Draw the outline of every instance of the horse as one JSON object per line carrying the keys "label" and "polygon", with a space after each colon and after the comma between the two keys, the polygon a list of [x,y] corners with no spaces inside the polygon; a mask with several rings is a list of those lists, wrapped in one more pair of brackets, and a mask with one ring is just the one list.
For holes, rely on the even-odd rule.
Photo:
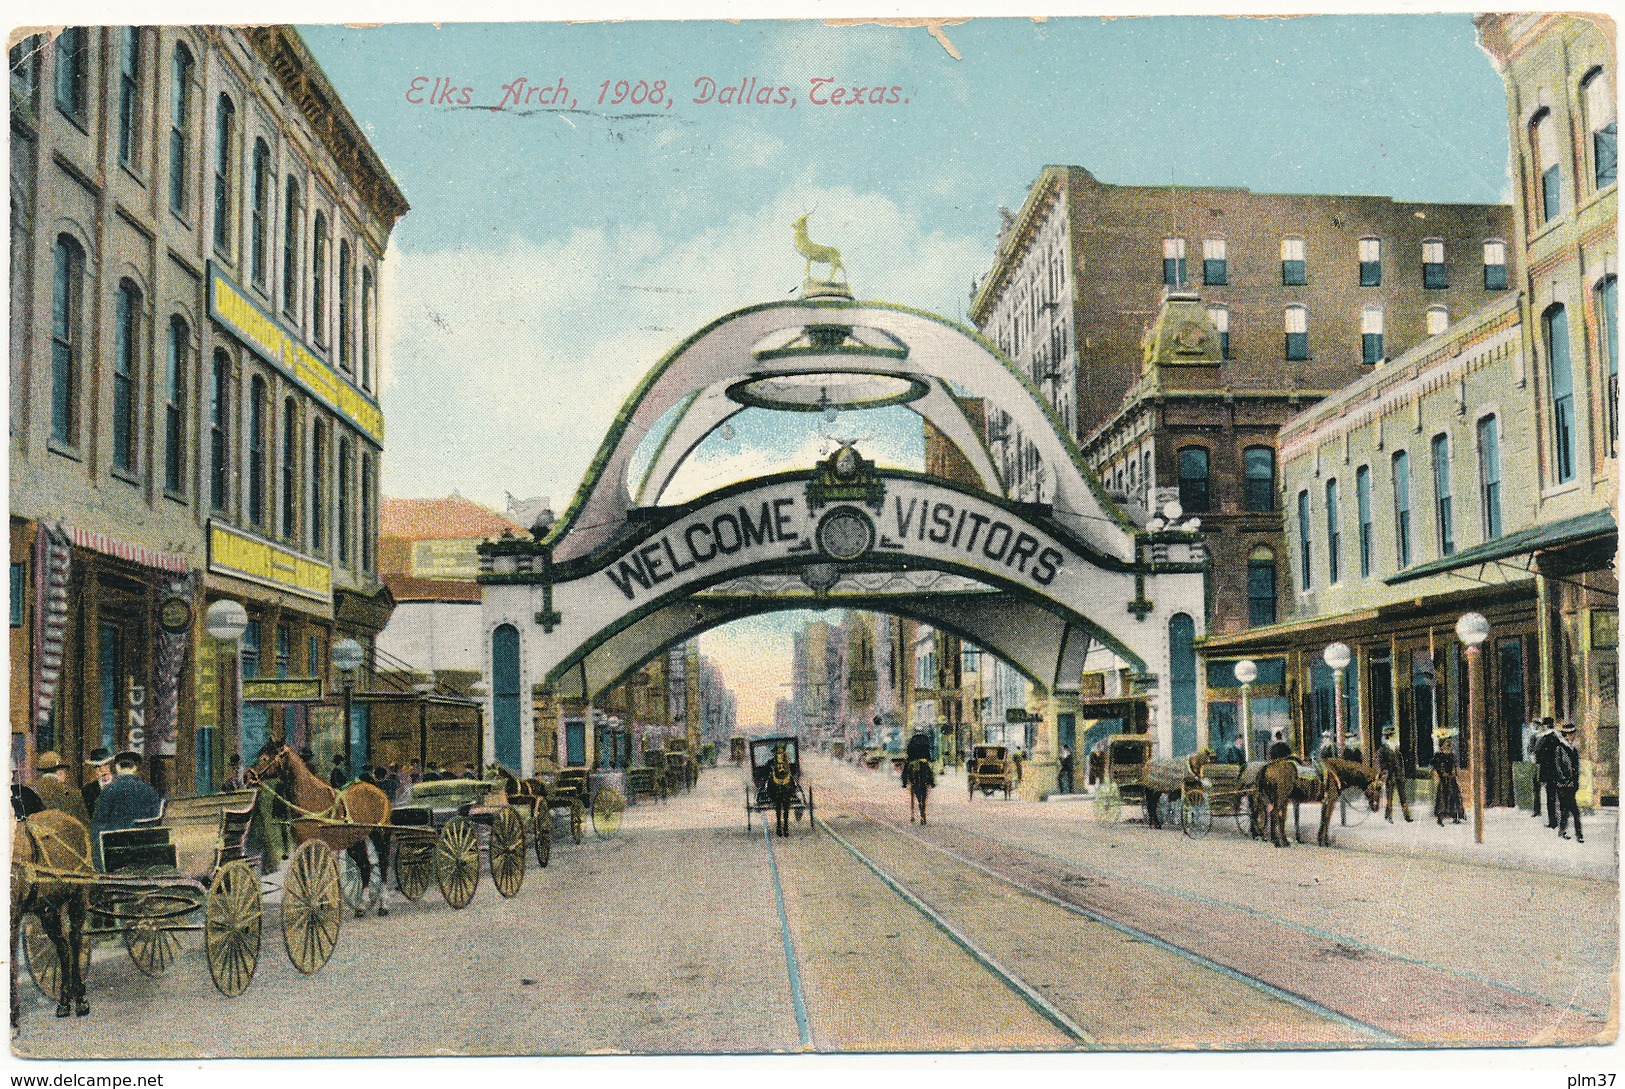
{"label": "horse", "polygon": [[902,784],[910,795],[910,814],[911,824],[915,819],[915,811],[918,810],[918,820],[921,825],[926,825],[926,804],[929,791],[935,784],[934,771],[928,758],[915,758],[908,761],[902,772]]}
{"label": "horse", "polygon": [[827,264],[829,281],[835,281],[837,271],[845,272],[840,252],[837,248],[814,243],[810,240],[807,229],[808,215],[803,215],[793,223],[796,250],[806,259],[805,277],[810,280],[812,267],[815,262]]}
{"label": "horse", "polygon": [[1322,762],[1322,785],[1321,818],[1317,841],[1320,846],[1331,846],[1329,830],[1331,815],[1344,789],[1351,786],[1362,789],[1373,812],[1379,810],[1383,788],[1384,778],[1375,766],[1338,758],[1329,758]]}
{"label": "horse", "polygon": [[17,960],[18,940],[24,915],[31,914],[38,918],[53,946],[62,970],[56,1017],[85,1016],[90,1012],[80,965],[87,939],[84,929],[88,908],[88,883],[83,879],[93,874],[89,831],[76,818],[52,808],[15,821],[11,843],[11,965],[10,978],[11,1026],[16,1029],[20,1019],[17,992]]}
{"label": "horse", "polygon": [[773,757],[766,770],[765,791],[768,799],[774,807],[776,823],[775,831],[778,836],[788,837],[791,807],[796,798],[797,768],[789,759],[785,746],[779,745],[774,748]]}
{"label": "horse", "polygon": [[[295,840],[301,844],[312,839],[321,839],[332,849],[345,851],[359,869],[362,887],[371,898],[373,869],[366,847],[370,840],[378,861],[378,886],[374,900],[378,916],[387,915],[384,874],[389,856],[390,801],[377,785],[356,781],[340,791],[314,774],[286,743],[266,747],[254,766],[245,773],[245,784],[258,787],[265,779],[287,774],[292,797],[286,799],[295,811],[293,825]],[[355,908],[356,917],[363,917],[365,903]]]}
{"label": "horse", "polygon": [[1291,843],[1286,833],[1286,809],[1301,798],[1301,782],[1296,758],[1290,757],[1272,761],[1262,767],[1258,773],[1254,790],[1252,811],[1255,824],[1261,811],[1266,816],[1270,840],[1275,847],[1289,847]]}
{"label": "horse", "polygon": [[1183,760],[1167,759],[1148,762],[1144,767],[1145,810],[1149,827],[1159,829],[1164,826],[1160,814],[1160,804],[1164,794],[1179,794],[1182,798],[1185,785],[1199,785],[1203,769],[1215,759],[1211,749],[1204,747]]}

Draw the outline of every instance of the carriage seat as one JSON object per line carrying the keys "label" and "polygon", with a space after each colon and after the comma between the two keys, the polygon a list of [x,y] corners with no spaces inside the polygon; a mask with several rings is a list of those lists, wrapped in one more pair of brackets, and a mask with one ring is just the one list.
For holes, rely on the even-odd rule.
{"label": "carriage seat", "polygon": [[108,873],[160,870],[177,870],[177,854],[175,845],[170,842],[168,827],[145,826],[127,829],[105,830],[100,833],[103,870]]}

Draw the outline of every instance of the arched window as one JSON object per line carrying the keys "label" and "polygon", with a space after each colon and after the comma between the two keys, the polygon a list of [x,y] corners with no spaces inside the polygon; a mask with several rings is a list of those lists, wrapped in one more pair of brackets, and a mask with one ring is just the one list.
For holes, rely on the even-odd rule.
{"label": "arched window", "polygon": [[1359,274],[1359,286],[1380,286],[1382,281],[1381,268],[1381,239],[1373,237],[1361,237],[1358,242]]}
{"label": "arched window", "polygon": [[1542,324],[1548,365],[1553,437],[1553,463],[1556,483],[1571,481],[1575,474],[1575,426],[1572,372],[1566,310],[1561,304],[1553,304],[1543,315]]}
{"label": "arched window", "polygon": [[350,564],[352,523],[351,518],[351,477],[353,469],[352,442],[346,438],[340,440],[337,470],[337,519],[336,523],[337,551],[340,563],[346,565]]}
{"label": "arched window", "polygon": [[1581,83],[1581,95],[1590,134],[1595,189],[1600,190],[1617,182],[1617,121],[1615,100],[1610,80],[1601,67],[1590,70]]}
{"label": "arched window", "polygon": [[328,480],[328,467],[329,425],[323,420],[317,418],[311,430],[312,435],[310,457],[310,542],[312,550],[319,553],[325,552],[327,548],[326,530],[328,521],[328,506],[330,495]]}
{"label": "arched window", "polygon": [[251,194],[250,271],[254,285],[262,290],[266,290],[272,183],[269,147],[263,139],[256,139],[252,161]]}
{"label": "arched window", "polygon": [[1356,472],[1357,509],[1360,574],[1362,578],[1368,578],[1371,574],[1372,540],[1373,525],[1372,520],[1370,469],[1368,465],[1361,465]]}
{"label": "arched window", "polygon": [[212,511],[227,512],[229,498],[230,464],[230,399],[232,384],[232,362],[225,350],[217,350],[214,357],[212,391],[210,411],[210,501]]}
{"label": "arched window", "polygon": [[1205,285],[1226,285],[1228,281],[1227,252],[1227,242],[1223,239],[1209,238],[1203,240],[1203,269]]}
{"label": "arched window", "polygon": [[1307,312],[1304,306],[1297,304],[1286,306],[1284,313],[1285,349],[1285,359],[1289,361],[1303,361],[1309,359],[1309,347],[1307,327]]}
{"label": "arched window", "polygon": [[80,392],[83,344],[82,311],[84,267],[84,250],[72,236],[64,234],[58,237],[55,249],[52,307],[52,441],[70,447],[77,446],[80,421]]}
{"label": "arched window", "polygon": [[184,495],[185,485],[187,433],[186,418],[190,332],[187,322],[177,314],[169,322],[165,382],[165,453],[164,486],[167,493],[177,496]]}
{"label": "arched window", "polygon": [[1185,284],[1186,270],[1185,239],[1181,238],[1164,238],[1163,243],[1163,283],[1167,286],[1179,286]]}
{"label": "arched window", "polygon": [[58,109],[83,129],[87,124],[86,111],[88,97],[87,80],[90,68],[89,45],[90,36],[85,27],[65,27],[56,38],[55,96]]}
{"label": "arched window", "polygon": [[351,342],[350,332],[351,324],[351,267],[350,248],[347,239],[340,239],[338,253],[338,352],[340,368],[347,373],[352,371]]}
{"label": "arched window", "polygon": [[1488,415],[1479,420],[1476,428],[1480,486],[1481,527],[1485,540],[1500,537],[1502,530],[1500,495],[1501,477],[1498,422],[1496,416]]}
{"label": "arched window", "polygon": [[267,383],[263,377],[255,376],[250,383],[248,450],[248,519],[255,527],[264,528],[266,521],[266,457],[267,453],[266,430],[269,422]]}
{"label": "arched window", "polygon": [[1297,499],[1297,512],[1300,578],[1299,583],[1301,591],[1308,591],[1312,586],[1311,560],[1312,556],[1312,543],[1310,521],[1311,513],[1310,498],[1307,490],[1300,490]]}
{"label": "arched window", "polygon": [[1281,245],[1281,262],[1282,284],[1286,286],[1301,286],[1307,284],[1306,265],[1306,252],[1304,239],[1292,237],[1283,239]]}
{"label": "arched window", "polygon": [[1448,278],[1445,260],[1445,245],[1442,238],[1429,238],[1422,241],[1423,287],[1427,289],[1448,289]]}
{"label": "arched window", "polygon": [[1334,478],[1327,480],[1325,485],[1328,575],[1328,585],[1334,585],[1340,581],[1340,501],[1338,481]]}
{"label": "arched window", "polygon": [[226,94],[220,94],[217,106],[215,141],[214,216],[213,242],[216,250],[229,258],[234,238],[233,224],[236,211],[235,159],[236,129],[234,104]]}
{"label": "arched window", "polygon": [[373,512],[375,488],[373,477],[373,460],[370,454],[363,453],[360,459],[360,507],[358,523],[362,572],[370,573],[374,566],[374,551]]}
{"label": "arched window", "polygon": [[141,293],[129,279],[120,281],[115,298],[114,341],[112,376],[112,464],[115,469],[127,473],[135,472],[138,435],[141,328]]}
{"label": "arched window", "polygon": [[1440,555],[1447,556],[1454,553],[1452,509],[1451,462],[1448,435],[1441,433],[1433,438],[1431,448],[1436,517],[1436,534]]}
{"label": "arched window", "polygon": [[520,709],[521,684],[520,678],[519,637],[517,627],[505,623],[494,630],[492,636],[492,681],[494,752],[496,762],[516,770],[521,764]]}
{"label": "arched window", "polygon": [[1410,476],[1407,450],[1394,453],[1392,460],[1393,495],[1396,542],[1396,559],[1398,568],[1403,569],[1409,566],[1411,559],[1411,521]]}
{"label": "arched window", "polygon": [[1174,755],[1184,755],[1195,751],[1197,718],[1196,662],[1193,644],[1194,636],[1194,621],[1188,614],[1179,613],[1171,617],[1169,623],[1169,643],[1170,661],[1169,670],[1171,705],[1173,724],[1172,750]]}
{"label": "arched window", "polygon": [[1245,491],[1245,510],[1255,513],[1265,513],[1274,511],[1275,484],[1274,480],[1275,452],[1271,447],[1255,446],[1246,448],[1244,453]]}
{"label": "arched window", "polygon": [[328,339],[327,291],[328,261],[327,219],[319,210],[314,217],[311,270],[311,325],[313,339],[317,345],[325,347]]}
{"label": "arched window", "polygon": [[281,534],[284,539],[293,541],[298,538],[299,486],[298,460],[301,446],[299,432],[299,408],[295,397],[286,397],[283,408],[281,455]]}
{"label": "arched window", "polygon": [[143,80],[142,33],[140,26],[124,26],[117,31],[119,38],[119,86],[117,143],[119,163],[135,172],[140,167],[141,127],[144,112],[141,108],[141,84]]}
{"label": "arched window", "polygon": [[1539,181],[1539,204],[1542,222],[1549,222],[1562,212],[1562,194],[1559,143],[1555,121],[1551,109],[1542,109],[1535,114],[1530,123],[1530,139],[1535,174]]}
{"label": "arched window", "polygon": [[1193,446],[1184,448],[1179,451],[1180,476],[1179,481],[1179,504],[1187,514],[1207,512],[1210,508],[1209,469],[1209,453],[1207,449]]}
{"label": "arched window", "polygon": [[1253,549],[1248,561],[1247,582],[1249,625],[1255,627],[1273,624],[1277,619],[1276,557],[1271,549],[1261,546]]}
{"label": "arched window", "polygon": [[169,135],[169,201],[172,212],[184,216],[190,209],[190,172],[191,162],[190,139],[193,109],[193,86],[194,58],[185,43],[177,43],[172,57],[170,95],[171,128]]}
{"label": "arched window", "polygon": [[288,177],[285,188],[283,275],[283,311],[297,326],[299,310],[299,288],[302,278],[300,263],[299,244],[302,222],[302,209],[299,186],[294,178]]}
{"label": "arched window", "polygon": [[359,336],[360,376],[362,388],[370,390],[372,386],[372,340],[373,326],[374,284],[372,270],[364,265],[361,271],[361,299]]}
{"label": "arched window", "polygon": [[1606,367],[1606,379],[1604,412],[1609,456],[1614,456],[1617,448],[1618,416],[1618,359],[1619,351],[1617,317],[1617,277],[1609,274],[1600,281],[1594,293],[1594,301],[1602,352]]}

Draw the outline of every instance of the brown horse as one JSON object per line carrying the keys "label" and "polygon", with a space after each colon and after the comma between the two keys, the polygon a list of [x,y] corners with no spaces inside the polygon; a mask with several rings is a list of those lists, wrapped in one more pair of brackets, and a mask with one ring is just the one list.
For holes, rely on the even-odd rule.
{"label": "brown horse", "polygon": [[84,928],[88,907],[87,877],[93,874],[89,833],[82,823],[61,810],[48,809],[15,822],[11,843],[11,968],[10,979],[11,1025],[16,1028],[19,1018],[16,957],[22,920],[27,913],[37,917],[51,941],[61,968],[61,988],[55,1016],[85,1016],[90,1012],[80,965],[86,940]]}
{"label": "brown horse", "polygon": [[[268,747],[245,776],[246,785],[260,785],[264,780],[285,775],[292,795],[286,799],[295,811],[293,826],[296,841],[301,844],[312,839],[320,839],[332,849],[345,851],[357,866],[366,895],[372,899],[372,863],[366,847],[371,842],[378,862],[378,884],[375,900],[378,915],[387,915],[384,874],[389,858],[390,801],[381,789],[371,783],[355,782],[339,791],[313,773],[286,743]],[[357,917],[364,915],[364,904],[354,909]]]}
{"label": "brown horse", "polygon": [[918,758],[908,761],[902,772],[902,782],[910,797],[910,819],[913,824],[917,809],[919,824],[926,825],[926,804],[929,791],[935,784],[935,775],[929,759]]}
{"label": "brown horse", "polygon": [[1321,818],[1317,841],[1320,846],[1331,846],[1329,830],[1331,816],[1343,791],[1349,787],[1357,787],[1363,790],[1373,813],[1379,809],[1383,790],[1383,777],[1375,766],[1338,758],[1329,758],[1322,762],[1322,781]]}
{"label": "brown horse", "polygon": [[765,785],[766,796],[774,808],[776,823],[775,831],[778,836],[789,837],[790,812],[797,795],[798,766],[790,761],[785,745],[777,745],[774,749],[772,761],[768,764]]}
{"label": "brown horse", "polygon": [[1261,813],[1266,817],[1270,841],[1277,847],[1289,847],[1291,843],[1286,833],[1286,816],[1288,807],[1301,798],[1299,769],[1296,759],[1290,757],[1271,761],[1259,770],[1254,790],[1252,810],[1255,822]]}

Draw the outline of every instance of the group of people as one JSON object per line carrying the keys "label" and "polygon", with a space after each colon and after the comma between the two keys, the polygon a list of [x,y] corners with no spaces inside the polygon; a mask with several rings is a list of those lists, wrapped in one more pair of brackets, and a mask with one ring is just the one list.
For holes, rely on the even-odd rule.
{"label": "group of people", "polygon": [[93,775],[82,787],[75,789],[66,779],[71,767],[56,751],[41,752],[36,760],[39,777],[32,788],[41,808],[62,810],[89,828],[93,866],[102,869],[100,849],[101,832],[133,828],[140,821],[160,816],[163,801],[158,792],[139,775],[144,761],[139,753],[128,751],[113,754],[103,746],[93,750],[85,762]]}
{"label": "group of people", "polygon": [[1557,829],[1560,838],[1569,839],[1568,824],[1572,815],[1575,841],[1584,842],[1577,797],[1580,775],[1580,763],[1576,724],[1568,721],[1557,727],[1552,717],[1529,723],[1525,730],[1525,750],[1527,756],[1536,766],[1532,817],[1541,817],[1541,797],[1544,790],[1548,828]]}

